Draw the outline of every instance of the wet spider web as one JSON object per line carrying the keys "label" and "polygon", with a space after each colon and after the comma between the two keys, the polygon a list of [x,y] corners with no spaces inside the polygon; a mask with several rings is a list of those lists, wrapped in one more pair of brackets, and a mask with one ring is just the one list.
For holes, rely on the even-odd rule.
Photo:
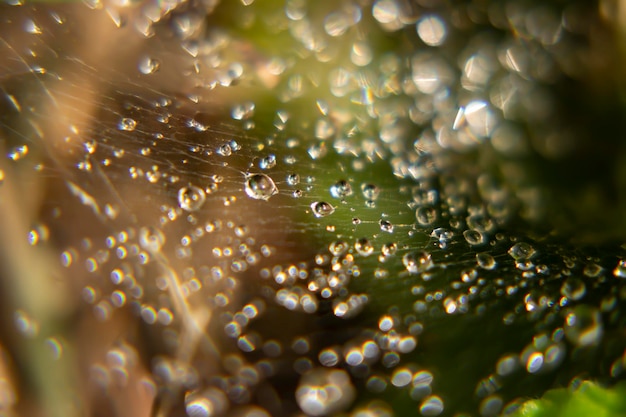
{"label": "wet spider web", "polygon": [[[556,6],[514,1],[441,5],[433,1],[318,4],[303,2],[171,2],[2,5],[0,38],[1,134],[5,157],[1,163],[2,253],[5,327],[2,342],[18,371],[6,373],[1,404],[11,411],[57,415],[260,416],[303,415],[494,415],[513,412],[524,399],[589,377],[609,384],[620,378],[624,368],[623,315],[625,263],[615,238],[621,236],[618,105],[611,87],[611,46],[603,54],[595,45],[613,45],[606,9],[579,1]],[[606,128],[606,138],[596,142],[596,125]]]}

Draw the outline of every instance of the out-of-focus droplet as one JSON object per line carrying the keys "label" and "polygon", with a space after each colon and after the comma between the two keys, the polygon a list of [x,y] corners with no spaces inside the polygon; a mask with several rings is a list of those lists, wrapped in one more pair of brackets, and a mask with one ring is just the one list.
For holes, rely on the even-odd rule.
{"label": "out-of-focus droplet", "polygon": [[423,272],[432,267],[434,263],[431,257],[430,253],[424,252],[410,252],[403,255],[402,261],[405,267],[410,274],[415,274]]}
{"label": "out-of-focus droplet", "polygon": [[561,294],[571,300],[575,301],[579,300],[584,297],[586,291],[586,287],[584,282],[580,278],[568,277],[565,281],[561,287]]}
{"label": "out-of-focus droplet", "polygon": [[124,131],[134,131],[137,125],[137,123],[134,119],[130,118],[122,118],[118,124],[118,129]]}
{"label": "out-of-focus droplet", "polygon": [[416,211],[416,218],[419,225],[425,227],[432,225],[436,221],[437,217],[437,211],[434,207],[430,206],[421,206]]}
{"label": "out-of-focus droplet", "polygon": [[200,209],[205,202],[206,198],[205,191],[201,188],[197,186],[191,184],[181,188],[178,192],[178,200],[180,207],[184,210],[191,212]]}
{"label": "out-of-focus droplet", "polygon": [[602,339],[603,333],[603,326],[602,317],[599,311],[592,307],[585,305],[579,305],[574,308],[569,310],[566,314],[564,327],[565,335],[569,341],[578,346],[582,347],[595,345]]}
{"label": "out-of-focus droplet", "polygon": [[440,415],[444,409],[444,405],[443,401],[440,397],[436,396],[430,396],[425,398],[420,406],[420,412],[422,416],[427,417],[434,417]]}
{"label": "out-of-focus droplet", "polygon": [[347,372],[343,370],[318,368],[311,371],[302,376],[300,380],[295,394],[297,403],[301,410],[309,416],[319,416],[335,414],[348,408],[352,403],[355,397],[356,391]]}
{"label": "out-of-focus droplet", "polygon": [[362,193],[364,197],[368,200],[372,201],[377,199],[380,193],[380,190],[376,185],[367,183],[369,184],[362,184],[361,187]]}
{"label": "out-of-focus droplet", "polygon": [[165,242],[165,236],[161,229],[154,227],[142,227],[139,231],[139,242],[141,247],[145,250],[149,252],[157,252],[161,250],[161,248]]}
{"label": "out-of-focus droplet", "polygon": [[428,15],[421,18],[417,23],[416,29],[419,37],[427,46],[441,46],[447,37],[447,32],[446,27],[443,21],[439,16],[433,15]]}
{"label": "out-of-focus droplet", "polygon": [[354,246],[357,253],[361,255],[362,256],[368,256],[372,254],[374,250],[373,246],[369,240],[365,238],[361,238],[356,241]]}
{"label": "out-of-focus droplet", "polygon": [[331,215],[335,210],[335,209],[332,205],[328,203],[323,201],[318,201],[320,202],[315,202],[311,204],[311,208],[315,217],[325,217]]}
{"label": "out-of-focus droplet", "polygon": [[263,174],[251,174],[246,177],[245,188],[245,193],[250,197],[254,199],[263,200],[267,201],[274,195],[278,194],[278,189],[270,176]]}
{"label": "out-of-focus droplet", "polygon": [[234,106],[231,111],[231,117],[236,120],[247,120],[251,118],[254,114],[255,109],[256,105],[252,102],[245,102],[245,103]]}
{"label": "out-of-focus droplet", "polygon": [[147,56],[140,59],[138,64],[138,68],[141,73],[147,75],[152,74],[158,71],[161,65],[159,60]]}
{"label": "out-of-focus droplet", "polygon": [[351,184],[344,180],[341,180],[336,183],[330,187],[330,192],[331,196],[335,198],[342,199],[353,194]]}

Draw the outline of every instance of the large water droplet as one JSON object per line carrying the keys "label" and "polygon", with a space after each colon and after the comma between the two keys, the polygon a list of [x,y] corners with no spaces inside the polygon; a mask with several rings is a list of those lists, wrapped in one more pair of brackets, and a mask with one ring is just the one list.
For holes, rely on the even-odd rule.
{"label": "large water droplet", "polygon": [[197,186],[189,184],[189,186],[183,187],[179,189],[178,196],[178,200],[180,207],[184,210],[192,212],[197,210],[201,208],[204,203],[206,199],[206,195],[203,189]]}
{"label": "large water droplet", "polygon": [[315,202],[311,204],[311,208],[315,217],[324,217],[332,214],[335,210],[335,208],[330,204],[326,202],[321,201],[319,202]]}
{"label": "large water droplet", "polygon": [[272,179],[268,175],[262,174],[251,174],[246,177],[245,191],[248,196],[254,199],[267,200],[278,193],[278,189]]}

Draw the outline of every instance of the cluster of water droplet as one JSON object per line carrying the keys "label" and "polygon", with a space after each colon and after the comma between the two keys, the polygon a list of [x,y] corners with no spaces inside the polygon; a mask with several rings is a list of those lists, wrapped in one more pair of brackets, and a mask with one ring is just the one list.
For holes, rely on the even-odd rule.
{"label": "cluster of water droplet", "polygon": [[[600,254],[526,236],[519,228],[543,219],[549,199],[524,167],[530,154],[551,158],[561,155],[568,137],[552,87],[565,77],[582,79],[594,69],[572,45],[593,35],[584,7],[576,2],[560,10],[545,5],[512,1],[450,6],[389,0],[316,4],[293,0],[280,5],[246,0],[229,4],[174,2],[147,4],[87,2],[99,27],[114,26],[114,42],[128,39],[130,59],[119,48],[101,53],[110,66],[102,66],[89,51],[78,50],[70,57],[57,54],[50,37],[65,36],[66,19],[78,19],[78,10],[63,16],[52,7],[7,6],[3,24],[20,27],[19,47],[12,47],[15,85],[3,82],[2,137],[6,158],[0,166],[2,201],[31,201],[14,189],[48,189],[32,200],[44,200],[41,218],[13,236],[32,251],[58,251],[51,265],[80,284],[80,295],[99,321],[111,324],[127,313],[156,335],[158,347],[143,372],[138,350],[127,342],[111,348],[90,367],[97,386],[105,392],[136,381],[164,407],[183,407],[188,417],[286,415],[298,409],[310,417],[348,412],[352,417],[413,414],[435,416],[468,411],[491,417],[520,405],[514,396],[539,395],[543,388],[517,383],[561,372],[571,380],[579,370],[623,379],[626,359],[623,341],[606,342],[605,364],[584,365],[608,336],[621,327],[626,263],[615,247]],[[43,325],[24,308],[16,310],[14,321],[19,333],[34,341]],[[64,350],[59,338],[46,336],[44,342],[58,359]],[[80,37],[84,27],[67,32]]]}

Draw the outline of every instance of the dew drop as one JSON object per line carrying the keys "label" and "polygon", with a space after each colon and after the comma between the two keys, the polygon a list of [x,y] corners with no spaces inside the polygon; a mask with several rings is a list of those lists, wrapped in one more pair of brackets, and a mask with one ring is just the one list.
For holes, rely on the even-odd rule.
{"label": "dew drop", "polygon": [[430,268],[434,266],[430,253],[424,252],[409,252],[403,256],[402,261],[407,270],[411,274],[415,274],[423,272]]}
{"label": "dew drop", "polygon": [[362,256],[366,257],[372,254],[374,250],[373,246],[369,240],[365,238],[361,238],[356,241],[354,246],[357,253],[361,255]]}
{"label": "dew drop", "polygon": [[422,17],[418,22],[416,29],[421,40],[428,46],[440,46],[445,41],[447,34],[445,25],[439,16],[431,15]]}
{"label": "dew drop", "polygon": [[340,256],[347,252],[349,245],[344,241],[338,240],[340,241],[335,241],[330,244],[329,246],[329,250],[333,256]]}
{"label": "dew drop", "polygon": [[511,257],[517,261],[522,260],[531,259],[536,253],[535,249],[529,243],[523,242],[519,242],[514,245],[509,249],[508,253]]}
{"label": "dew drop", "polygon": [[330,204],[326,202],[321,201],[319,202],[315,202],[310,205],[311,208],[315,217],[325,217],[332,214],[335,210],[335,208]]}
{"label": "dew drop", "polygon": [[300,176],[297,174],[295,173],[291,173],[293,174],[288,174],[286,180],[288,185],[293,186],[297,185],[300,181]]}
{"label": "dew drop", "polygon": [[154,227],[142,227],[139,231],[139,242],[141,247],[145,250],[149,252],[157,252],[161,250],[161,248],[165,242],[165,236],[162,231],[158,228]]}
{"label": "dew drop", "polygon": [[617,265],[613,271],[613,275],[616,277],[621,278],[626,278],[626,260],[620,260]]}
{"label": "dew drop", "polygon": [[566,315],[564,328],[565,334],[568,340],[576,345],[584,347],[595,345],[600,341],[603,335],[603,325],[601,315],[599,311],[591,307],[584,305],[579,305],[574,308],[569,310]]}
{"label": "dew drop", "polygon": [[300,380],[295,394],[298,405],[303,412],[310,416],[319,416],[335,414],[349,407],[354,399],[356,391],[347,372],[343,370],[318,368],[311,371],[303,375]]}
{"label": "dew drop", "polygon": [[387,232],[389,233],[393,233],[394,229],[394,228],[393,224],[388,221],[384,220],[380,219],[382,220],[379,220],[379,224],[381,231]]}
{"label": "dew drop", "polygon": [[193,185],[189,185],[178,190],[178,200],[180,207],[184,210],[191,212],[195,211],[201,208],[204,203],[206,199],[206,195],[204,190],[197,186]]}
{"label": "dew drop", "polygon": [[137,125],[137,123],[134,119],[130,118],[123,118],[119,121],[118,125],[118,129],[124,131],[134,131]]}
{"label": "dew drop", "polygon": [[437,217],[437,211],[434,207],[430,206],[419,207],[416,211],[416,218],[419,225],[426,227],[432,225],[436,221]]}
{"label": "dew drop", "polygon": [[352,188],[350,184],[344,180],[340,180],[335,184],[330,187],[330,193],[333,198],[343,199],[353,194]]}
{"label": "dew drop", "polygon": [[476,256],[477,265],[482,268],[488,270],[492,270],[496,267],[496,263],[495,258],[490,254],[485,252],[483,253],[477,253]]}
{"label": "dew drop", "polygon": [[251,102],[248,102],[234,106],[231,112],[231,117],[236,120],[246,120],[251,118],[254,114],[255,107],[255,103]]}
{"label": "dew drop", "polygon": [[278,189],[272,179],[268,175],[262,174],[251,174],[246,177],[245,191],[248,196],[254,199],[263,200],[267,201],[274,195],[278,194]]}
{"label": "dew drop", "polygon": [[486,235],[482,232],[472,229],[463,231],[463,235],[467,243],[472,246],[479,246],[484,245],[487,241]]}
{"label": "dew drop", "polygon": [[143,74],[147,75],[152,74],[158,71],[160,67],[160,61],[157,60],[150,57],[144,57],[139,61],[138,66],[139,71]]}
{"label": "dew drop", "polygon": [[276,158],[274,154],[271,154],[266,157],[262,158],[259,162],[259,168],[265,170],[270,169],[276,166]]}
{"label": "dew drop", "polygon": [[388,243],[383,245],[381,249],[381,252],[383,256],[387,257],[391,256],[395,254],[397,250],[397,245],[394,241],[393,243]]}
{"label": "dew drop", "polygon": [[444,404],[441,398],[437,396],[430,396],[425,398],[420,406],[420,413],[425,417],[434,417],[439,415],[443,412],[444,408]]}
{"label": "dew drop", "polygon": [[579,300],[584,297],[586,292],[586,288],[585,284],[581,279],[575,278],[567,278],[561,287],[561,294],[571,300],[575,301]]}
{"label": "dew drop", "polygon": [[362,184],[361,186],[361,190],[364,197],[369,201],[373,201],[377,199],[379,195],[380,191],[380,190],[376,185],[372,184]]}

